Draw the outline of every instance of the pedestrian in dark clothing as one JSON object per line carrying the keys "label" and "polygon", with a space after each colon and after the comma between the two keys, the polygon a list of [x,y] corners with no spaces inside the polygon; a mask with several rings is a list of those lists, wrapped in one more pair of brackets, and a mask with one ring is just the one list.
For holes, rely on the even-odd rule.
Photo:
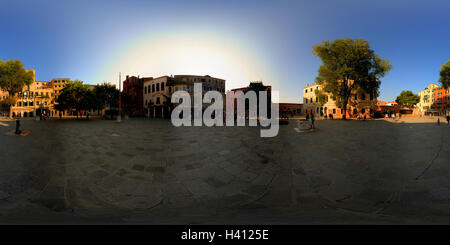
{"label": "pedestrian in dark clothing", "polygon": [[315,121],[314,114],[311,114],[311,128],[314,129],[315,129],[314,123]]}
{"label": "pedestrian in dark clothing", "polygon": [[447,115],[446,118],[448,126],[450,123],[450,115]]}
{"label": "pedestrian in dark clothing", "polygon": [[440,125],[440,118],[437,119],[437,124]]}
{"label": "pedestrian in dark clothing", "polygon": [[309,113],[307,113],[306,116],[306,121],[310,120],[309,119]]}

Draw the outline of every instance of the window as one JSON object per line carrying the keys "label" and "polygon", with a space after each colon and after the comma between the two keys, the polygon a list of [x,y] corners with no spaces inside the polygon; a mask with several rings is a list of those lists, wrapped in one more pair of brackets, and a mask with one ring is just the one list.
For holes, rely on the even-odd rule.
{"label": "window", "polygon": [[314,89],[310,88],[310,92],[314,91],[312,90]]}
{"label": "window", "polygon": [[161,84],[161,91],[164,91],[165,89],[165,85],[163,81]]}
{"label": "window", "polygon": [[305,99],[305,104],[309,103],[308,102],[308,99],[306,97]]}
{"label": "window", "polygon": [[318,97],[316,97],[316,102],[318,102]]}
{"label": "window", "polygon": [[155,84],[152,84],[152,93],[155,92]]}
{"label": "window", "polygon": [[169,93],[171,93],[171,87],[168,87]]}
{"label": "window", "polygon": [[365,93],[361,94],[361,100],[365,100],[366,98],[365,99],[365,94],[363,94]]}
{"label": "window", "polygon": [[[144,90],[144,94],[147,94],[147,87],[145,87]],[[147,104],[147,103],[146,102],[146,104]]]}
{"label": "window", "polygon": [[306,93],[309,91],[306,89],[305,92]]}
{"label": "window", "polygon": [[160,104],[160,97],[157,97],[156,104]]}
{"label": "window", "polygon": [[159,83],[157,83],[156,86],[156,91],[159,91],[160,85],[159,87]]}
{"label": "window", "polygon": [[333,109],[333,114],[336,114],[336,109]]}
{"label": "window", "polygon": [[371,92],[370,96],[370,100],[373,100],[373,94]]}

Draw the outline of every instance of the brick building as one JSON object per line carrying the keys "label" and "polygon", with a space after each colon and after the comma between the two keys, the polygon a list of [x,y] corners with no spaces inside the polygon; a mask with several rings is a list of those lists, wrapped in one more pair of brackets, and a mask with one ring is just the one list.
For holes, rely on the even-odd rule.
{"label": "brick building", "polygon": [[123,108],[125,108],[125,111],[128,111],[130,116],[143,116],[144,114],[143,100],[144,90],[144,82],[154,79],[151,77],[147,77],[141,78],[134,76],[127,76],[125,81],[123,81],[123,92],[127,98],[123,100]]}
{"label": "brick building", "polygon": [[450,88],[445,89],[441,86],[437,87],[432,90],[432,99],[431,110],[435,110],[437,115],[447,115],[450,111]]}

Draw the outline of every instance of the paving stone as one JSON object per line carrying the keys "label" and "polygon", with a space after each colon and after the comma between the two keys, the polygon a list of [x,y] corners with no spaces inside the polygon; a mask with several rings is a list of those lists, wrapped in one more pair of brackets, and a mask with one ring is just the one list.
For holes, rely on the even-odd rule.
{"label": "paving stone", "polygon": [[132,167],[133,170],[140,171],[144,171],[145,170],[145,166],[143,165],[138,164],[134,164]]}

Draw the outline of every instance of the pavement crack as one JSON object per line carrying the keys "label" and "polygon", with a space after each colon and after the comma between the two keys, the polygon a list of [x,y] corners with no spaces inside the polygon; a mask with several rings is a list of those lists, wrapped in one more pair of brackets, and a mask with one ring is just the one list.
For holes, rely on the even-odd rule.
{"label": "pavement crack", "polygon": [[415,178],[415,180],[419,180],[432,166],[434,162],[439,156],[442,150],[444,142],[444,133],[441,133],[441,139],[438,151],[437,152],[425,169]]}

